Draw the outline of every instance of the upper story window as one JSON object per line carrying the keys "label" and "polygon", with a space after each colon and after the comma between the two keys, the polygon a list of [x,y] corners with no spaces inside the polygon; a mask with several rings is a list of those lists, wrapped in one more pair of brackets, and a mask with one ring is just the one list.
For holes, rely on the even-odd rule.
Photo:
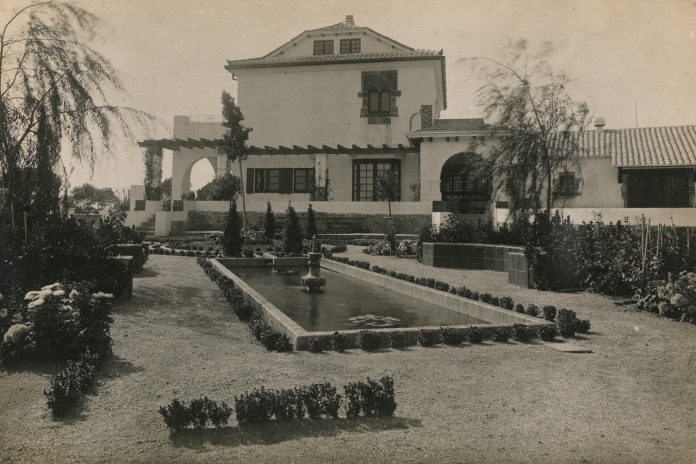
{"label": "upper story window", "polygon": [[385,117],[398,116],[398,110],[396,106],[396,97],[400,96],[400,91],[397,90],[397,71],[371,71],[362,73],[362,91],[358,94],[363,100],[363,106],[361,112],[361,116],[368,116]]}
{"label": "upper story window", "polygon": [[334,54],[334,40],[314,40],[314,55],[329,55]]}
{"label": "upper story window", "polygon": [[361,43],[360,39],[340,39],[340,54],[358,53],[362,52],[361,51]]}

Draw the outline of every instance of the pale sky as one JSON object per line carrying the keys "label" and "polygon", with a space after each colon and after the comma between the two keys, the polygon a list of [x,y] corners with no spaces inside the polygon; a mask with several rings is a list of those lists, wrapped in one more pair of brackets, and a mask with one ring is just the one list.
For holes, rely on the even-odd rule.
{"label": "pale sky", "polygon": [[[440,117],[481,117],[474,93],[481,84],[461,60],[473,56],[499,57],[507,41],[526,37],[533,45],[550,40],[557,50],[552,61],[556,71],[564,70],[574,81],[570,91],[575,99],[588,101],[594,115],[606,117],[607,128],[635,127],[634,104],[638,104],[638,126],[696,125],[696,0],[601,0],[387,0],[304,0],[286,1],[254,0],[82,0],[78,2],[103,19],[102,39],[94,44],[122,74],[129,97],[115,103],[136,107],[160,117],[171,127],[174,114],[219,114],[221,90],[237,93],[232,77],[223,67],[227,60],[262,56],[305,30],[336,24],[352,13],[358,26],[365,26],[414,48],[443,49],[447,59],[448,110]],[[95,166],[93,176],[85,166],[76,165],[70,181],[73,186],[85,182],[118,188],[143,183],[142,151],[135,142],[123,140]],[[212,177],[212,169],[202,162],[194,168],[192,179],[194,190]],[[138,134],[143,138],[170,137],[165,128],[155,132]],[[171,152],[165,151],[165,176],[171,172]],[[0,21],[6,17],[8,3],[0,7]],[[9,0],[10,10],[27,2]]]}

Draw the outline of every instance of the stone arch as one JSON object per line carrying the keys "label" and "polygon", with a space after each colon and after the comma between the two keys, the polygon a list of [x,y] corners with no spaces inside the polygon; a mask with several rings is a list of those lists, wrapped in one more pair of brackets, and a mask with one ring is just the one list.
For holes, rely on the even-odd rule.
{"label": "stone arch", "polygon": [[442,200],[446,202],[449,210],[453,212],[472,214],[483,214],[490,204],[492,191],[492,177],[485,167],[483,158],[480,154],[472,152],[461,152],[449,157],[443,164],[440,171],[440,191]]}
{"label": "stone arch", "polygon": [[207,159],[212,167],[215,178],[225,173],[227,166],[226,157],[219,155],[212,150],[191,149],[177,150],[173,152],[172,185],[172,200],[181,200],[181,196],[189,191],[191,178],[191,172],[194,166],[203,159]]}

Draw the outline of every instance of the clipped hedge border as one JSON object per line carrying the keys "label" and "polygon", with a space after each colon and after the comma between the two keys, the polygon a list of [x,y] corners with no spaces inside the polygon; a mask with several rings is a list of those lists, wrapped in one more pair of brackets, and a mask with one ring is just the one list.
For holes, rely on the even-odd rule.
{"label": "clipped hedge border", "polygon": [[[239,425],[267,422],[273,420],[283,420],[302,419],[306,416],[313,420],[330,419],[339,419],[341,407],[345,410],[345,417],[393,417],[396,407],[393,377],[384,376],[378,382],[368,377],[365,381],[351,382],[344,386],[344,395],[339,394],[334,386],[328,382],[312,384],[290,389],[271,390],[260,387],[235,397],[234,410],[236,419]],[[196,429],[206,428],[209,424],[217,428],[226,426],[233,409],[223,402],[219,405],[206,397],[195,399],[188,403],[175,399],[169,405],[160,407],[159,412],[171,432],[186,429],[192,426]]]}
{"label": "clipped hedge border", "polygon": [[277,330],[271,326],[265,321],[252,303],[235,285],[233,281],[216,269],[206,256],[201,255],[197,257],[197,262],[212,281],[216,283],[223,292],[233,311],[241,320],[246,322],[251,332],[257,340],[261,342],[268,351],[287,352],[292,351],[292,345],[287,335]]}
{"label": "clipped hedge border", "polygon": [[518,312],[557,323],[560,335],[564,337],[572,337],[577,333],[588,333],[591,326],[589,319],[582,320],[577,318],[575,311],[563,308],[557,311],[556,307],[552,305],[545,306],[541,312],[537,305],[531,304],[526,308],[521,304],[515,304],[512,298],[508,296],[497,297],[487,293],[479,293],[464,286],[456,287],[444,282],[428,277],[418,277],[408,274],[391,270],[375,265],[370,265],[369,261],[354,260],[347,258],[328,255],[324,258],[345,264],[419,285],[438,290],[455,294],[461,297],[497,306],[507,310]]}

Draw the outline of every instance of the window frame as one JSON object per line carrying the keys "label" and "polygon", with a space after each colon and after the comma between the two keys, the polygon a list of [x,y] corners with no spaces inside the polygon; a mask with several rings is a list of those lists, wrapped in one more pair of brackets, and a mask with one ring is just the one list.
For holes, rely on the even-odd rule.
{"label": "window frame", "polygon": [[560,197],[570,197],[576,195],[576,182],[575,173],[571,172],[565,172],[558,175],[556,195]]}
{"label": "window frame", "polygon": [[[281,168],[256,168],[254,175],[254,193],[280,193],[280,186]],[[271,187],[271,172],[276,171],[277,185],[276,189]]]}
{"label": "window frame", "polygon": [[[331,55],[335,54],[334,49],[334,40],[330,39],[331,40],[314,40],[313,45],[313,49],[314,55]],[[326,46],[330,44],[329,48]],[[330,51],[326,50],[330,48]]]}
{"label": "window frame", "polygon": [[[358,159],[353,161],[352,188],[352,197],[353,201],[376,201],[376,178],[387,171],[380,165],[390,165],[390,170],[395,170],[399,180],[399,187],[396,193],[396,198],[392,201],[401,201],[401,189],[402,185],[401,166],[401,159]],[[371,166],[371,173],[367,174],[368,169],[362,169],[362,166]],[[363,178],[369,179],[369,182],[362,183]],[[362,176],[363,172],[368,176]],[[363,193],[367,198],[363,198]]]}
{"label": "window frame", "polygon": [[[361,53],[361,38],[351,38],[349,39],[340,39],[339,48],[340,54],[354,54]],[[357,47],[354,46],[357,42]]]}
{"label": "window frame", "polygon": [[[315,189],[315,168],[294,168],[293,175],[293,193],[313,193]],[[303,189],[298,188],[298,173],[304,173],[306,185],[307,186]]]}

